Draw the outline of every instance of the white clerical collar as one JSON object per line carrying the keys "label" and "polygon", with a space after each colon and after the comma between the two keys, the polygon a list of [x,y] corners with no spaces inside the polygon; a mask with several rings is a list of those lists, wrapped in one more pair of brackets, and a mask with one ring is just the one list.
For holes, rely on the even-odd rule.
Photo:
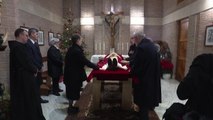
{"label": "white clerical collar", "polygon": [[33,44],[35,44],[35,41],[31,39],[30,39]]}
{"label": "white clerical collar", "polygon": [[59,47],[55,45],[54,45],[58,50],[59,48]]}

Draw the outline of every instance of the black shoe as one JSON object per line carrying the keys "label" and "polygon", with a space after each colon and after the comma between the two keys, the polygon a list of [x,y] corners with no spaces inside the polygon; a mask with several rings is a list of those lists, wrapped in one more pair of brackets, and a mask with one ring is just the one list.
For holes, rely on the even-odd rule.
{"label": "black shoe", "polygon": [[117,67],[117,59],[114,58],[113,61],[113,66]]}
{"label": "black shoe", "polygon": [[79,108],[77,107],[70,106],[69,108],[68,106],[68,111],[67,111],[69,115],[71,114],[75,114],[79,112]]}
{"label": "black shoe", "polygon": [[109,57],[108,60],[108,66],[112,66],[112,61]]}
{"label": "black shoe", "polygon": [[48,103],[50,101],[47,100],[43,100],[45,99],[40,98],[40,103]]}
{"label": "black shoe", "polygon": [[59,96],[61,95],[57,92],[53,92],[53,95]]}

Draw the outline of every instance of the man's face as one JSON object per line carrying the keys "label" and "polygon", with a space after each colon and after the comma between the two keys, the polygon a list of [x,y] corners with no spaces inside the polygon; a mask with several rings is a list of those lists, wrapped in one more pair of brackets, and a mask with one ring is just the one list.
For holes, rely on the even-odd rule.
{"label": "man's face", "polygon": [[31,35],[31,39],[36,40],[38,40],[38,32],[33,32]]}
{"label": "man's face", "polygon": [[61,43],[60,41],[55,44],[57,45],[55,46],[60,47]]}
{"label": "man's face", "polygon": [[130,39],[130,43],[133,44],[135,43],[135,37],[131,37]]}
{"label": "man's face", "polygon": [[24,31],[21,35],[20,33],[20,37],[23,43],[27,43],[28,37],[28,32]]}
{"label": "man's face", "polygon": [[83,41],[83,37],[80,37],[80,38],[77,42],[78,45],[81,46]]}
{"label": "man's face", "polygon": [[134,42],[136,45],[137,46],[141,41],[142,40],[138,38],[140,37],[135,36],[134,41]]}

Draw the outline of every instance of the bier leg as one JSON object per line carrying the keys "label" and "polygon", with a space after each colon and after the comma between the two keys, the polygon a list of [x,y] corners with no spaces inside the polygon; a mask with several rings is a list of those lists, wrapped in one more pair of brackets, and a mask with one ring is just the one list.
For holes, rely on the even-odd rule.
{"label": "bier leg", "polygon": [[122,100],[121,107],[125,110],[129,110],[131,108],[132,104],[132,81],[130,77],[127,81],[122,81]]}
{"label": "bier leg", "polygon": [[95,110],[100,109],[100,105],[101,91],[101,81],[99,80],[96,79],[98,78],[93,78],[93,110]]}

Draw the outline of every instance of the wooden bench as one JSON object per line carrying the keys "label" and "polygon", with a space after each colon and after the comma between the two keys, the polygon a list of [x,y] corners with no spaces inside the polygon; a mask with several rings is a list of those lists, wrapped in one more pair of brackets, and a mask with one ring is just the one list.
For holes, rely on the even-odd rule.
{"label": "wooden bench", "polygon": [[[43,95],[49,95],[50,92],[52,88],[51,79],[51,78],[48,74],[48,70],[46,70],[41,73],[42,79],[42,85],[40,87],[40,94]],[[44,65],[47,64],[47,57],[43,57],[42,60]]]}

